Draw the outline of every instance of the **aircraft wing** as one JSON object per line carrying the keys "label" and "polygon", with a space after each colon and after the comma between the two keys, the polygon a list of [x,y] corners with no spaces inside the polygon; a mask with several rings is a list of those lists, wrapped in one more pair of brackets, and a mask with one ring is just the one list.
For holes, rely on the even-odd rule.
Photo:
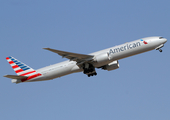
{"label": "aircraft wing", "polygon": [[18,79],[29,78],[27,76],[23,76],[13,75],[7,75],[3,76],[5,77],[13,79]]}
{"label": "aircraft wing", "polygon": [[56,53],[64,58],[67,58],[71,60],[69,61],[75,61],[80,63],[80,62],[92,60],[92,58],[95,56],[91,55],[88,55],[75,53],[69,52],[58,50],[53,49],[49,48],[42,48],[48,50],[52,52]]}

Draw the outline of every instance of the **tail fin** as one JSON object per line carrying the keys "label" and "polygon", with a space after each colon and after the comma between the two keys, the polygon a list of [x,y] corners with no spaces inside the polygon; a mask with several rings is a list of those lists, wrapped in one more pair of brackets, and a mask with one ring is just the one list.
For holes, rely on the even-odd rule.
{"label": "tail fin", "polygon": [[14,70],[18,76],[31,76],[37,74],[37,72],[32,68],[21,62],[14,58],[14,57],[11,56],[6,58],[9,63]]}

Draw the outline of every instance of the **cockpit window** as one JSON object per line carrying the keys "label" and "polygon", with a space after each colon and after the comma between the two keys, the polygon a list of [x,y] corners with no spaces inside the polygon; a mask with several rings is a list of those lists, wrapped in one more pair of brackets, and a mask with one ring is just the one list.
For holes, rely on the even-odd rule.
{"label": "cockpit window", "polygon": [[159,37],[159,39],[162,39],[164,37]]}

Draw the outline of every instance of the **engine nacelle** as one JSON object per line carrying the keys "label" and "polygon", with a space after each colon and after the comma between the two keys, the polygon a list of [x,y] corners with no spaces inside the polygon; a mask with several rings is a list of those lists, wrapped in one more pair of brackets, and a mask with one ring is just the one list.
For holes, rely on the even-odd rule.
{"label": "engine nacelle", "polygon": [[116,61],[114,61],[110,63],[109,64],[102,67],[102,69],[107,70],[109,71],[114,70],[118,68],[119,68],[119,63],[116,59]]}
{"label": "engine nacelle", "polygon": [[104,54],[97,55],[95,58],[96,63],[97,61],[97,66],[103,66],[109,63],[110,61],[107,53],[102,53]]}

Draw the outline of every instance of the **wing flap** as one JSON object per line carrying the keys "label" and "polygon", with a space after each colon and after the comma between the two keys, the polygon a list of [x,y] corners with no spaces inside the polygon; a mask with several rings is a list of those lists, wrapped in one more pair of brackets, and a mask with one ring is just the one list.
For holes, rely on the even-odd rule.
{"label": "wing flap", "polygon": [[13,79],[18,79],[29,78],[27,76],[23,76],[13,75],[7,75],[3,76],[5,77]]}
{"label": "wing flap", "polygon": [[53,49],[49,48],[42,48],[48,50],[52,52],[56,53],[64,58],[67,58],[71,60],[72,61],[77,61],[78,62],[93,58],[95,56],[91,55],[88,55],[75,53],[69,52],[58,50]]}

